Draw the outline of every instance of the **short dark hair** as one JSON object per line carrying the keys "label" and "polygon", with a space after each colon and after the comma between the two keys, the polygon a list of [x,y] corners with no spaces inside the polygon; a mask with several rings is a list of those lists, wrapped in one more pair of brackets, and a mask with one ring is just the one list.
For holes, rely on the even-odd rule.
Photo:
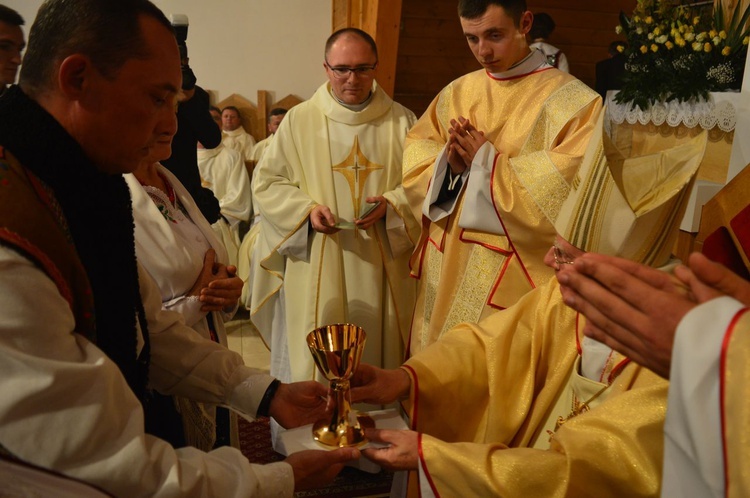
{"label": "short dark hair", "polygon": [[273,108],[269,113],[268,120],[269,124],[270,122],[271,117],[275,116],[284,115],[288,112],[288,110],[283,108]]}
{"label": "short dark hair", "polygon": [[159,8],[148,0],[121,0],[113,1],[91,0],[45,0],[39,10],[29,34],[29,41],[23,61],[19,82],[24,91],[33,96],[52,85],[55,68],[68,56],[78,53],[89,57],[98,71],[107,78],[114,78],[116,73],[127,60],[149,57],[140,24],[140,16],[153,17],[168,29],[172,30],[171,24]]}
{"label": "short dark hair", "polygon": [[369,45],[377,61],[378,59],[378,54],[376,42],[367,32],[357,28],[349,27],[340,29],[333,33],[326,41],[324,55],[327,56],[333,44],[341,37],[345,35],[353,35],[359,37]]}
{"label": "short dark hair", "polygon": [[241,120],[241,116],[242,117],[239,109],[235,106],[229,105],[231,106],[225,106],[221,111],[222,115],[224,111],[229,110],[234,111]]}
{"label": "short dark hair", "polygon": [[527,11],[526,0],[459,0],[458,5],[458,16],[465,19],[477,19],[483,15],[491,5],[496,5],[503,8],[507,15],[512,18],[516,26],[520,26],[522,14]]}
{"label": "short dark hair", "polygon": [[209,111],[214,111],[220,114],[223,112],[216,106],[210,105],[209,107]]}
{"label": "short dark hair", "polygon": [[0,21],[13,26],[20,26],[24,25],[24,20],[19,13],[12,9],[4,5],[0,5]]}
{"label": "short dark hair", "polygon": [[553,19],[549,14],[542,12],[543,13],[534,14],[531,28],[529,32],[529,37],[533,40],[541,38],[547,40],[554,30],[556,25]]}

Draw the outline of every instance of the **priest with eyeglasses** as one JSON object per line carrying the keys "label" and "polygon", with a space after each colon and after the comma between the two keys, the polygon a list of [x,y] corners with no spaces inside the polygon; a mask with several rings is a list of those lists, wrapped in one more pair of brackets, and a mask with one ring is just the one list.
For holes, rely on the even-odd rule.
{"label": "priest with eyeglasses", "polygon": [[253,195],[262,220],[253,271],[251,317],[271,348],[271,371],[281,379],[311,379],[317,373],[304,337],[312,330],[323,325],[346,322],[363,327],[368,332],[364,360],[382,366],[398,366],[403,358],[415,292],[414,280],[409,278],[408,260],[420,228],[407,205],[401,182],[401,165],[405,135],[416,120],[414,113],[392,100],[374,81],[378,60],[377,47],[371,36],[357,28],[345,28],[332,34],[326,44],[323,64],[328,79],[308,101],[291,108],[256,168]]}

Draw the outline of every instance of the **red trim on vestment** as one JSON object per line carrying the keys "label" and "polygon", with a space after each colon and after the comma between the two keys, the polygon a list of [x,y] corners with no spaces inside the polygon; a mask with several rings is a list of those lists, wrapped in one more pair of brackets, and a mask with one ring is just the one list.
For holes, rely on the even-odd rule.
{"label": "red trim on vestment", "polygon": [[501,224],[513,253],[515,253],[519,261],[522,270],[526,276],[532,288],[536,288],[536,286],[529,274],[521,258],[516,249],[499,213],[497,209],[497,204],[495,201],[494,191],[493,187],[498,160],[500,156],[499,152],[495,157],[493,164],[491,175],[490,192],[492,204],[497,216]]}
{"label": "red trim on vestment", "polygon": [[[446,230],[444,227],[442,230],[442,234],[440,243],[439,243],[433,239],[428,230],[427,237],[427,241],[433,244],[439,252],[444,253],[444,248],[446,236]],[[444,217],[445,223],[446,228],[453,214],[452,213],[445,218]],[[430,224],[434,223],[430,219]],[[428,228],[429,231],[429,225]]]}
{"label": "red trim on vestment", "polygon": [[627,357],[622,360],[613,368],[608,377],[608,384],[611,384],[617,375],[619,375],[624,368],[633,360]]}
{"label": "red trim on vestment", "polygon": [[734,332],[737,323],[744,314],[750,310],[750,308],[744,308],[736,313],[730,322],[723,340],[720,359],[720,409],[722,442],[722,454],[724,466],[724,474],[725,496],[728,496],[729,488],[729,476],[727,468],[727,448],[726,421],[725,405],[726,387],[725,381],[726,379],[726,357],[729,343]]}
{"label": "red trim on vestment", "polygon": [[419,393],[418,378],[415,371],[411,366],[407,365],[402,365],[402,368],[408,369],[411,374],[413,380],[413,384],[414,396],[410,430],[416,430],[416,427],[418,415],[418,395]]}
{"label": "red trim on vestment", "polygon": [[487,305],[494,309],[503,310],[507,308],[497,305],[493,304],[491,300],[497,290],[512,259],[515,253],[511,253],[506,259],[492,288],[488,296]]}
{"label": "red trim on vestment", "polygon": [[[424,458],[422,443],[422,433],[417,433],[418,437],[418,447],[419,461],[423,471],[432,490],[435,496],[439,497],[440,495],[428,470]],[[418,478],[417,483],[418,492],[420,496],[422,495],[421,490],[421,483]]]}
{"label": "red trim on vestment", "polygon": [[[428,243],[429,235],[429,220],[423,215],[422,225],[422,229],[425,234],[420,236],[419,246],[417,250],[419,250],[418,269],[416,273],[414,272],[414,268],[410,268],[410,275],[417,279],[421,279],[422,271],[426,249],[426,244]],[[410,259],[410,265],[411,263],[411,257]]]}
{"label": "red trim on vestment", "polygon": [[519,75],[506,78],[498,78],[494,76],[488,71],[486,71],[487,75],[492,79],[496,81],[507,81],[522,78],[534,74],[543,72],[554,68],[552,66],[547,68],[543,68],[532,71],[532,72]]}
{"label": "red trim on vestment", "polygon": [[[630,358],[624,357],[617,365],[613,367],[607,379],[607,383],[608,385],[612,383],[616,376],[620,374],[625,367],[632,361]],[[576,348],[578,356],[582,356],[582,347],[580,339],[581,332],[579,331],[580,327],[580,319],[581,315],[580,312],[576,312],[575,328],[575,332]]]}
{"label": "red trim on vestment", "polygon": [[464,239],[464,234],[467,230],[461,227],[461,231],[459,235],[459,241],[466,243],[470,243],[479,245],[493,251],[501,253],[507,257],[512,256],[514,253],[493,245],[465,238]]}

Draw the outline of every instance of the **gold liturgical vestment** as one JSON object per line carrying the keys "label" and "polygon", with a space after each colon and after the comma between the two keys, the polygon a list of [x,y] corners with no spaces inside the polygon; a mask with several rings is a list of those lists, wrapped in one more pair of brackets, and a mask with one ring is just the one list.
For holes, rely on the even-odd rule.
{"label": "gold liturgical vestment", "polygon": [[[599,385],[607,388],[589,404],[592,409],[571,417],[571,387],[583,379],[573,367],[578,364],[578,330],[582,329],[584,319],[563,304],[556,279],[526,295],[509,310],[495,314],[478,324],[464,324],[445,334],[442,339],[408,361],[405,367],[412,377],[412,424],[420,434],[420,464],[435,495],[445,497],[463,496],[552,497],[657,496],[660,484],[663,444],[663,429],[668,383],[643,367],[613,355]],[[557,417],[568,418],[550,439],[549,429],[554,430]],[[594,396],[576,400],[579,407]]]}
{"label": "gold liturgical vestment", "polygon": [[[414,214],[423,224],[421,238],[411,260],[412,274],[419,279],[417,303],[410,335],[410,356],[415,354],[438,339],[444,332],[461,322],[477,322],[494,311],[509,307],[528,291],[550,279],[554,272],[542,264],[543,256],[554,241],[555,230],[550,220],[565,199],[580,165],[601,108],[601,101],[597,94],[575,78],[549,66],[538,52],[534,52],[506,77],[496,78],[482,70],[465,75],[444,88],[407,136],[404,159],[404,187]],[[450,120],[464,115],[496,148],[481,165],[474,162],[452,214],[434,223],[423,214],[423,207],[436,163],[449,137]],[[488,217],[499,217],[502,228],[495,234],[461,225],[460,219],[468,198],[477,198],[476,189],[487,185],[472,185],[472,175],[477,175],[478,168],[484,169],[491,185],[487,197],[491,198]]]}
{"label": "gold liturgical vestment", "polygon": [[[375,83],[370,102],[362,111],[351,110],[335,101],[327,83],[319,88],[311,99],[290,109],[256,169],[254,184],[254,198],[262,219],[256,254],[259,266],[255,271],[251,308],[252,320],[267,340],[271,331],[272,372],[285,382],[312,379],[316,370],[305,339],[308,332],[323,325],[346,322],[363,327],[368,335],[362,360],[378,365],[395,367],[402,362],[415,291],[415,282],[409,276],[408,261],[418,234],[418,227],[409,210],[401,184],[401,166],[404,136],[416,119],[411,111],[394,102]],[[318,203],[329,207],[338,222],[350,223],[367,209],[366,197],[382,195],[388,200],[386,217],[367,230],[344,228],[331,236],[319,233],[309,227],[309,214]]]}

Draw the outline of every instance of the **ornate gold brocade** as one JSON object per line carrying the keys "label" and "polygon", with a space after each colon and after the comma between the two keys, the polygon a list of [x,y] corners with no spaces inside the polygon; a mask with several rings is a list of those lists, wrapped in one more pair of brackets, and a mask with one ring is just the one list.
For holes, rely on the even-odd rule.
{"label": "ornate gold brocade", "polygon": [[[543,266],[542,258],[554,238],[554,229],[548,216],[557,212],[569,189],[567,182],[575,174],[592,128],[589,118],[598,116],[601,108],[598,97],[589,89],[569,76],[555,71],[543,71],[511,81],[495,81],[483,71],[477,71],[454,81],[441,92],[407,136],[404,158],[404,188],[413,212],[425,222],[420,243],[411,260],[412,275],[419,277],[418,299],[411,330],[411,355],[439,339],[443,332],[461,322],[475,322],[496,311],[510,306],[525,293],[550,279],[554,272]],[[422,218],[422,209],[436,158],[447,142],[450,120],[464,116],[483,132],[499,154],[481,167],[492,168],[491,192],[492,201],[505,230],[505,235],[472,233],[465,237],[469,230],[459,224],[464,199],[460,196],[452,215],[432,224]],[[544,109],[560,104],[562,109]],[[537,204],[547,206],[542,212]]]}
{"label": "ornate gold brocade", "polygon": [[555,221],[562,205],[570,192],[570,187],[565,180],[555,165],[544,151],[540,151],[517,158],[512,158],[508,161],[513,166],[520,181],[542,211],[549,220]]}
{"label": "ornate gold brocade", "polygon": [[549,147],[550,139],[555,137],[569,121],[571,116],[576,114],[589,104],[590,88],[578,80],[572,80],[550,95],[543,104],[543,112],[539,114],[538,119],[519,154],[525,154]]}
{"label": "ornate gold brocade", "polygon": [[440,336],[459,323],[479,321],[483,309],[488,299],[489,294],[507,257],[501,253],[489,250],[477,244],[471,244],[471,252],[464,277],[461,281],[456,293],[459,298],[453,300],[451,308],[443,325]]}

